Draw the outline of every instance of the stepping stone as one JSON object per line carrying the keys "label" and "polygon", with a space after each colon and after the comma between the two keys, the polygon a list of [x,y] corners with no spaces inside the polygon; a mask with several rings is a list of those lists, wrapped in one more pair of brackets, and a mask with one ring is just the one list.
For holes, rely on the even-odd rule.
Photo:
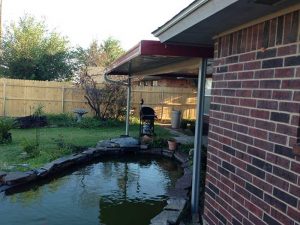
{"label": "stepping stone", "polygon": [[178,221],[180,217],[181,213],[180,211],[170,211],[164,210],[152,219],[151,220],[151,224],[177,224]]}
{"label": "stepping stone", "polygon": [[183,198],[171,198],[167,200],[168,205],[164,207],[164,210],[166,210],[181,211],[181,213],[184,209],[187,203],[187,200]]}

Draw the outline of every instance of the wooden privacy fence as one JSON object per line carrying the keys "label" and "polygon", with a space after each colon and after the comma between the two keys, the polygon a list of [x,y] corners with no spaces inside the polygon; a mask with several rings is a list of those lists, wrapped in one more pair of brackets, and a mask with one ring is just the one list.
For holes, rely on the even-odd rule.
{"label": "wooden privacy fence", "polygon": [[[37,106],[40,104],[44,106],[45,112],[54,114],[71,112],[76,108],[86,108],[90,113],[88,114],[92,116],[92,112],[84,97],[84,91],[70,83],[64,82],[33,81],[29,80],[0,79],[0,116],[8,116],[13,117],[26,116],[32,114]],[[172,110],[181,110],[182,112],[183,118],[193,119],[195,118],[196,96],[196,91],[192,89],[184,88],[158,87],[133,87],[132,92],[132,106],[137,116],[140,108],[140,101],[143,97],[145,105],[155,108],[154,109],[159,119],[166,120],[170,120]]]}

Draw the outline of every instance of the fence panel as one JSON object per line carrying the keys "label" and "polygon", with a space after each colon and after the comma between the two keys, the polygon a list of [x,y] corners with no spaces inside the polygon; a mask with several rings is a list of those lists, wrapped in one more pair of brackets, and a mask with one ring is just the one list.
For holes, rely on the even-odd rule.
{"label": "fence panel", "polygon": [[[26,116],[32,114],[37,106],[41,103],[44,107],[45,112],[54,114],[71,112],[76,108],[84,108],[88,110],[90,115],[92,115],[92,110],[90,109],[84,96],[84,91],[70,83],[62,82],[34,81],[28,80],[0,79],[0,116],[13,116],[11,117]],[[193,119],[195,118],[196,96],[196,90],[185,88],[157,87],[133,87],[132,92],[132,106],[135,110],[137,116],[140,109],[140,103],[141,99],[144,99],[144,104],[154,108],[157,114],[159,119],[166,120],[170,120],[172,110],[181,110],[182,112],[183,118]]]}

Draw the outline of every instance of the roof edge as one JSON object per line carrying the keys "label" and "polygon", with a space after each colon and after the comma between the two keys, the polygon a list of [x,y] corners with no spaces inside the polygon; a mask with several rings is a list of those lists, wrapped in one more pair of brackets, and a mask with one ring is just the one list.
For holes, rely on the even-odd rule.
{"label": "roof edge", "polygon": [[168,21],[166,23],[159,27],[151,33],[156,37],[158,36],[180,21],[192,13],[196,10],[201,7],[209,1],[211,0],[202,0],[198,1],[196,0],[189,5]]}

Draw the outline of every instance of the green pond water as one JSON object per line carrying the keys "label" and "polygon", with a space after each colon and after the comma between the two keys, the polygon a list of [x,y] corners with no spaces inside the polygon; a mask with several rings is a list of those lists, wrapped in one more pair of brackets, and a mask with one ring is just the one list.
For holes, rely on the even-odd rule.
{"label": "green pond water", "polygon": [[169,187],[174,186],[176,181],[181,175],[181,170],[179,165],[167,159],[144,159],[131,156],[119,160],[113,159],[102,161],[79,168],[75,171],[67,173],[66,175],[38,185],[27,187],[26,190],[18,190],[18,193],[4,194],[0,194],[0,225],[93,225],[97,224],[106,225],[144,225],[149,224],[150,219],[159,213],[166,204],[166,193]]}

